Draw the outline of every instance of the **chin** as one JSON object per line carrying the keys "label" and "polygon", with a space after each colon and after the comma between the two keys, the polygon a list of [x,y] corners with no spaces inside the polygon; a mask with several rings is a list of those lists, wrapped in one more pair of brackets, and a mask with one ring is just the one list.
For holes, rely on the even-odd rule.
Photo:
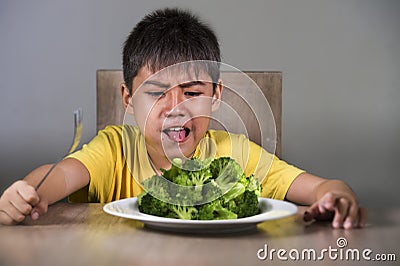
{"label": "chin", "polygon": [[169,159],[178,158],[191,158],[194,153],[196,149],[196,146],[191,145],[186,141],[183,143],[172,143],[164,144],[164,152]]}

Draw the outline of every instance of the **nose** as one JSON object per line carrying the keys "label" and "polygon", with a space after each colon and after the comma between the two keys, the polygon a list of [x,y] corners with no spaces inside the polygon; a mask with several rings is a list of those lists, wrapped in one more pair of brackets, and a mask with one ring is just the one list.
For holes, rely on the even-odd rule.
{"label": "nose", "polygon": [[165,117],[178,116],[183,116],[183,112],[184,108],[183,106],[184,96],[182,91],[179,87],[176,87],[169,89],[166,93],[164,100],[165,100],[164,107],[164,113]]}

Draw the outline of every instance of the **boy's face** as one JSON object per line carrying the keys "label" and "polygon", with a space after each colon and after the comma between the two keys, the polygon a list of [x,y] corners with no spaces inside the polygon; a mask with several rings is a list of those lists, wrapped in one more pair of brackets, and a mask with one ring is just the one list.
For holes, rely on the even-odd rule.
{"label": "boy's face", "polygon": [[[209,124],[211,112],[218,108],[219,101],[221,97],[222,89],[222,85],[218,84],[213,93],[213,85],[208,74],[203,72],[196,75],[189,73],[192,71],[183,71],[176,69],[170,69],[170,71],[161,71],[154,75],[146,67],[142,67],[133,81],[132,92],[132,97],[125,95],[124,101],[125,107],[131,107],[137,123],[145,137],[147,150],[150,154],[155,152],[159,155],[163,155],[170,159],[177,157],[184,158],[191,158],[199,142],[204,136]],[[131,106],[128,105],[129,101],[131,101]]]}

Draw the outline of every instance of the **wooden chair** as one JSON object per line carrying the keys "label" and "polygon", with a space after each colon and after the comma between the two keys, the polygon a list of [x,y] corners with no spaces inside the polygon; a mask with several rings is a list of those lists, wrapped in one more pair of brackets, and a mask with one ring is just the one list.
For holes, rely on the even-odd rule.
{"label": "wooden chair", "polygon": [[[120,91],[119,87],[123,80],[123,75],[121,70],[97,70],[97,130],[101,130],[108,125],[117,125],[123,123],[124,110],[122,106]],[[275,154],[279,157],[281,154],[281,129],[282,95],[282,72],[267,72],[245,72],[258,86],[262,91],[268,101],[272,111],[276,127],[276,147]],[[226,94],[233,93],[224,89],[222,100],[232,106],[239,107],[235,110],[240,110],[240,115],[245,124],[250,139],[256,143],[260,144],[260,131],[256,120],[250,109],[241,107],[242,103],[238,99]],[[230,79],[234,79],[237,73],[221,73],[221,79],[224,80],[228,74]]]}

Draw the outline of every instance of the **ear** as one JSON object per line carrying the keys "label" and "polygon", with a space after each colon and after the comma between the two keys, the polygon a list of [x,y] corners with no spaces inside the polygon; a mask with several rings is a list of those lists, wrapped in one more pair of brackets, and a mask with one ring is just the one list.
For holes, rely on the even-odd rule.
{"label": "ear", "polygon": [[212,106],[212,112],[216,111],[219,107],[221,100],[223,88],[222,80],[219,80],[217,86],[216,84],[214,95],[213,93]]}
{"label": "ear", "polygon": [[133,114],[133,110],[132,106],[131,99],[132,98],[128,88],[125,83],[121,83],[120,86],[120,90],[122,99],[122,103],[124,108],[127,113]]}

